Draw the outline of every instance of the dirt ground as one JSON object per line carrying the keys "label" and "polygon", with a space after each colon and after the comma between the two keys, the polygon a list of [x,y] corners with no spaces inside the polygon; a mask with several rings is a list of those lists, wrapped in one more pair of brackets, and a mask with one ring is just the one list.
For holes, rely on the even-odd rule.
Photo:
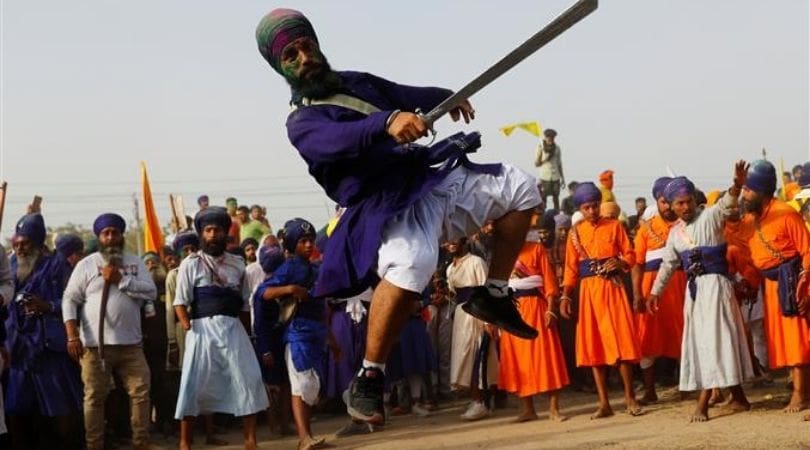
{"label": "dirt ground", "polygon": [[[511,423],[517,412],[516,399],[510,398],[508,409],[497,409],[490,418],[471,423],[460,421],[459,416],[466,405],[463,401],[446,402],[430,417],[403,416],[391,418],[384,428],[374,433],[341,438],[333,436],[348,420],[342,416],[319,416],[312,424],[314,434],[325,437],[330,448],[353,449],[483,449],[604,448],[791,448],[810,449],[810,422],[803,422],[801,417],[809,411],[787,415],[780,410],[789,398],[785,377],[778,377],[773,385],[759,388],[747,387],[746,391],[753,406],[752,411],[736,414],[718,407],[711,409],[709,422],[688,424],[688,415],[694,408],[694,397],[682,402],[675,388],[659,389],[660,403],[646,407],[644,416],[634,417],[622,413],[623,407],[620,390],[611,391],[612,405],[617,414],[611,418],[590,420],[589,416],[595,409],[595,394],[565,391],[561,398],[562,412],[570,418],[562,423],[548,421],[546,412],[547,402],[544,397],[535,401],[541,420],[521,424]],[[259,431],[260,449],[296,449],[296,437],[273,438],[265,424]],[[234,429],[224,438],[232,444],[241,443],[241,430]],[[218,447],[199,445],[194,448],[239,449],[241,445]],[[168,448],[171,442],[163,442]]]}

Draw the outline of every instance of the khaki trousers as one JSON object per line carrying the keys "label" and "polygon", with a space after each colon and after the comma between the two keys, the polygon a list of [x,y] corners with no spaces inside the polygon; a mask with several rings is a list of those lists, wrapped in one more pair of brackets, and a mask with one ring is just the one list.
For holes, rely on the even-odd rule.
{"label": "khaki trousers", "polygon": [[130,417],[132,432],[132,442],[134,447],[147,446],[149,441],[150,411],[149,393],[150,389],[150,372],[141,345],[105,345],[104,350],[105,365],[102,367],[97,348],[86,348],[81,360],[81,374],[84,385],[84,413],[87,450],[102,450],[104,446],[105,416],[104,405],[108,394],[113,386],[112,377],[113,371],[120,377],[130,398]]}

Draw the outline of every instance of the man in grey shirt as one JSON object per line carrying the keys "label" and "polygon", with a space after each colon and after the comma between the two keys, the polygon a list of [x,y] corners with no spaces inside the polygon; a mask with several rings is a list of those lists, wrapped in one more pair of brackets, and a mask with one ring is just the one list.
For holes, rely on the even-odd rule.
{"label": "man in grey shirt", "polygon": [[96,218],[92,229],[98,238],[99,251],[88,256],[77,264],[70,278],[63,297],[63,315],[67,332],[69,355],[80,362],[84,387],[84,410],[87,450],[101,450],[104,446],[103,437],[105,424],[104,403],[111,387],[110,378],[113,371],[120,377],[131,400],[132,441],[135,449],[148,448],[150,404],[149,400],[150,372],[142,350],[141,311],[145,301],[154,299],[157,292],[155,284],[140,258],[123,252],[125,220],[117,214],[107,213]]}
{"label": "man in grey shirt", "polygon": [[547,197],[551,195],[553,202],[554,210],[559,211],[560,206],[559,199],[560,187],[564,182],[564,178],[561,160],[561,154],[560,147],[555,142],[557,132],[551,128],[544,130],[544,138],[542,142],[538,144],[536,152],[535,166],[539,168],[539,186],[544,204],[549,205],[546,201]]}

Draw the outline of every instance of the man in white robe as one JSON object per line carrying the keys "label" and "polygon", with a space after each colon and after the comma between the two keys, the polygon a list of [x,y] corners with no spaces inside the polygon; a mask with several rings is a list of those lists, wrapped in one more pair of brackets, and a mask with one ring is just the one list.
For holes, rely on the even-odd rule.
{"label": "man in white robe", "polygon": [[649,302],[653,313],[657,310],[658,300],[673,272],[682,266],[686,270],[688,279],[684,305],[684,325],[679,390],[684,391],[701,390],[696,410],[689,421],[700,422],[708,420],[709,400],[712,388],[730,388],[732,396],[730,406],[737,410],[749,410],[750,406],[741,387],[741,383],[753,378],[753,370],[741,312],[734,293],[733,282],[728,276],[728,264],[726,260],[726,245],[723,232],[725,220],[736,205],[746,174],[746,163],[738,162],[735,168],[734,184],[716,205],[698,210],[694,197],[695,187],[686,177],[675,177],[665,188],[666,199],[680,220],[670,231],[659,271],[653,286]]}
{"label": "man in white robe", "polygon": [[249,320],[249,291],[244,281],[245,263],[240,257],[225,252],[227,231],[231,220],[224,208],[209,207],[197,213],[195,227],[200,237],[201,250],[185,259],[179,268],[176,295],[173,303],[179,319],[186,331],[186,349],[183,360],[180,390],[175,417],[181,421],[180,449],[190,449],[192,423],[195,416],[217,412],[243,417],[245,449],[256,448],[256,414],[269,406],[256,356],[248,336]]}

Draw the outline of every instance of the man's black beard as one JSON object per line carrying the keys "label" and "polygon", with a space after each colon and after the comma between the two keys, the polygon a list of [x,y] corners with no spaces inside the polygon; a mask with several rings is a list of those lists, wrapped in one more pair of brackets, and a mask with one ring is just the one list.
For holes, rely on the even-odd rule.
{"label": "man's black beard", "polygon": [[202,240],[200,244],[203,252],[209,255],[216,257],[221,256],[225,252],[226,246],[226,239],[218,240],[210,241]]}
{"label": "man's black beard", "polygon": [[668,211],[661,213],[659,210],[659,213],[664,220],[668,222],[672,222],[678,219],[677,215],[671,210],[666,210]]}
{"label": "man's black beard", "polygon": [[27,280],[28,278],[34,270],[39,259],[42,253],[41,249],[32,249],[30,254],[23,256],[18,254],[16,257],[17,261],[16,278],[19,281]]}
{"label": "man's black beard", "polygon": [[331,69],[329,64],[324,57],[322,65],[318,73],[314,74],[311,78],[303,78],[303,79],[287,77],[286,78],[293,91],[304,97],[312,99],[320,99],[328,97],[338,92],[341,85],[341,80],[339,74]]}
{"label": "man's black beard", "polygon": [[763,199],[761,196],[757,196],[751,200],[740,199],[740,205],[741,213],[751,213],[758,214],[761,212],[763,204]]}

